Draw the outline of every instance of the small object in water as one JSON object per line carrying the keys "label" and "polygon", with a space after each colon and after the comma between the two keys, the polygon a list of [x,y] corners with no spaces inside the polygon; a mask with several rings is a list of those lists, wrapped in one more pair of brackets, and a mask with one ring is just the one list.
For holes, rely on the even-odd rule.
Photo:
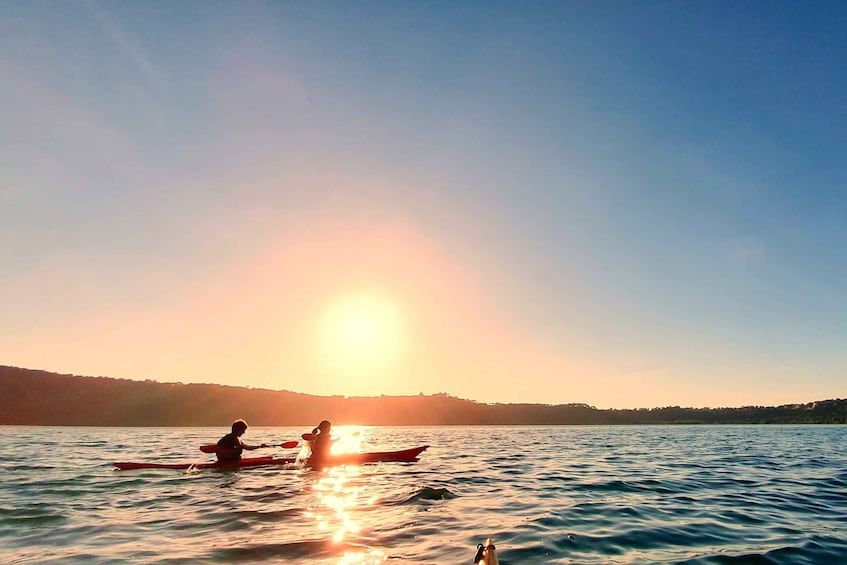
{"label": "small object in water", "polygon": [[485,544],[478,544],[476,554],[473,563],[476,565],[499,565],[494,544],[492,538],[488,538]]}

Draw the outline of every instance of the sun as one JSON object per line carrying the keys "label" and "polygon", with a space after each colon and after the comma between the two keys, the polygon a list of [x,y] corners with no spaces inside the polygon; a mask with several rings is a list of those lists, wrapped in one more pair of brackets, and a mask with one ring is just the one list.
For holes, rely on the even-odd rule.
{"label": "sun", "polygon": [[321,318],[319,326],[319,354],[324,365],[336,377],[357,377],[385,375],[393,369],[404,352],[406,331],[404,317],[398,304],[386,296],[377,293],[363,292],[340,296],[329,302]]}

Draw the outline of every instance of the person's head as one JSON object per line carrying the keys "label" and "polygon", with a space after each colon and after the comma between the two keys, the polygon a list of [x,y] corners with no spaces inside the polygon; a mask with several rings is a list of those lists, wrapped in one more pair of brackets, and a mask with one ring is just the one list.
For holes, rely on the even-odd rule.
{"label": "person's head", "polygon": [[242,436],[248,427],[246,421],[242,419],[238,419],[232,423],[231,431],[238,436]]}
{"label": "person's head", "polygon": [[313,435],[319,432],[322,434],[329,434],[331,430],[331,423],[327,420],[323,420],[313,431]]}

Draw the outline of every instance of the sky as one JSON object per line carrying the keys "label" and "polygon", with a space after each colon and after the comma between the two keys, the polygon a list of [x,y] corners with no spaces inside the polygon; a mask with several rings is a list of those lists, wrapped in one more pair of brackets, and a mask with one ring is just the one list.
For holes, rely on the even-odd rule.
{"label": "sky", "polygon": [[847,34],[847,8],[842,2],[653,2],[6,2],[0,9],[0,364],[77,374],[177,382],[204,382],[347,396],[445,393],[484,402],[587,403],[601,408],[770,405],[847,397]]}

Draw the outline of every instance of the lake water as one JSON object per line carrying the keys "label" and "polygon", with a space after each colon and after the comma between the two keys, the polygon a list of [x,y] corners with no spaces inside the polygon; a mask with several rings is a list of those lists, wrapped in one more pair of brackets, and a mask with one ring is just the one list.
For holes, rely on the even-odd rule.
{"label": "lake water", "polygon": [[[349,448],[371,451],[431,445],[417,463],[386,463],[315,470],[296,467],[190,471],[157,470],[115,471],[112,461],[207,461],[197,446],[218,440],[226,428],[98,428],[0,427],[0,563],[86,562],[182,563],[249,562],[329,563],[471,563],[476,545],[492,536],[502,564],[533,563],[847,563],[847,426],[711,426],[581,427],[472,427],[338,428]],[[244,439],[249,444],[297,439],[307,428],[251,428]],[[285,455],[298,450],[269,449],[250,453]]]}

